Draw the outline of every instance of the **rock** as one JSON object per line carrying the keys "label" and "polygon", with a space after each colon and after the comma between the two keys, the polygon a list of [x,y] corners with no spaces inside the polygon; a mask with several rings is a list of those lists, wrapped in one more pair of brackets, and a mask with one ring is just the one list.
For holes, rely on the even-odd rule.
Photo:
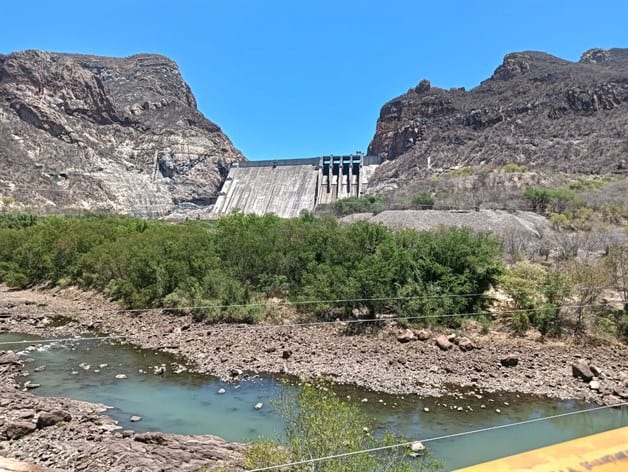
{"label": "rock", "polygon": [[237,378],[243,375],[243,371],[240,369],[231,369],[229,372],[230,377],[233,378]]}
{"label": "rock", "polygon": [[50,411],[45,411],[40,413],[37,419],[37,428],[40,429],[47,427],[52,426],[60,422],[70,422],[72,418],[71,414],[65,411],[59,410],[54,410]]}
{"label": "rock", "polygon": [[16,416],[21,419],[27,419],[34,418],[36,413],[35,410],[29,409],[27,410],[19,410],[16,412]]}
{"label": "rock", "polygon": [[448,341],[453,343],[456,342],[457,336],[455,333],[452,333],[448,335],[447,336]]}
{"label": "rock", "polygon": [[471,350],[475,348],[475,346],[473,342],[467,337],[462,337],[457,340],[458,347],[459,347],[461,351],[466,352]]}
{"label": "rock", "polygon": [[28,381],[24,383],[24,388],[29,390],[34,389],[41,387],[41,384],[35,383],[33,383],[29,381]]}
{"label": "rock", "polygon": [[431,84],[429,80],[425,79],[424,79],[419,82],[419,83],[414,89],[416,93],[423,93],[428,92],[431,88]]}
{"label": "rock", "polygon": [[129,418],[130,423],[131,422],[139,422],[142,418],[140,416],[134,415]]}
{"label": "rock", "polygon": [[586,361],[580,359],[572,364],[572,374],[574,377],[582,379],[586,382],[590,382],[594,376],[589,366]]}
{"label": "rock", "polygon": [[282,358],[285,359],[287,359],[291,357],[292,353],[292,351],[290,350],[283,350],[282,354]]}
{"label": "rock", "polygon": [[423,410],[426,414],[427,413],[431,411],[430,410],[428,407],[424,407]]}
{"label": "rock", "polygon": [[425,447],[422,442],[418,441],[415,441],[410,445],[411,455],[416,456],[423,454],[426,448]]}
{"label": "rock", "polygon": [[447,336],[443,335],[438,336],[434,339],[436,344],[441,350],[446,351],[452,348],[453,344],[448,340]]}
{"label": "rock", "polygon": [[501,410],[498,408],[496,408],[495,411],[496,413],[501,414]]}
{"label": "rock", "polygon": [[430,339],[432,335],[431,331],[430,331],[426,329],[422,329],[417,331],[416,330],[415,334],[419,340],[424,341],[426,341]]}
{"label": "rock", "polygon": [[124,374],[118,374],[114,377],[117,379],[125,379],[128,377]]}
{"label": "rock", "polygon": [[600,378],[598,377],[602,377],[603,375],[602,371],[596,366],[594,365],[589,365],[589,367],[594,376]]}
{"label": "rock", "polygon": [[602,402],[605,405],[610,406],[619,405],[623,403],[622,399],[614,395],[608,394],[603,397]]}
{"label": "rock", "polygon": [[221,388],[216,392],[219,394],[225,394],[226,392],[227,391],[223,388]]}
{"label": "rock", "polygon": [[19,355],[18,355],[12,351],[7,351],[7,352],[0,354],[0,365],[12,364],[15,365],[21,365],[21,363]]}
{"label": "rock", "polygon": [[162,433],[156,432],[148,432],[146,433],[136,434],[134,438],[135,441],[148,444],[164,444],[166,441],[166,439]]}
{"label": "rock", "polygon": [[514,355],[509,355],[499,360],[500,364],[505,367],[515,367],[518,365],[519,361],[518,357]]}
{"label": "rock", "polygon": [[397,337],[397,341],[401,343],[407,343],[416,339],[416,337],[414,333],[411,329],[407,329],[400,333]]}
{"label": "rock", "polygon": [[162,366],[155,366],[153,369],[153,373],[156,375],[162,375],[164,374],[166,370],[165,366],[161,365]]}
{"label": "rock", "polygon": [[592,380],[589,382],[589,386],[591,390],[599,390],[600,388],[600,382],[596,380]]}
{"label": "rock", "polygon": [[30,434],[36,430],[36,426],[34,423],[26,422],[17,422],[13,423],[9,423],[5,429],[5,433],[8,439],[13,440],[18,439]]}
{"label": "rock", "polygon": [[258,410],[262,409],[263,405],[263,403],[259,402],[261,403],[257,403],[254,407],[257,411]]}

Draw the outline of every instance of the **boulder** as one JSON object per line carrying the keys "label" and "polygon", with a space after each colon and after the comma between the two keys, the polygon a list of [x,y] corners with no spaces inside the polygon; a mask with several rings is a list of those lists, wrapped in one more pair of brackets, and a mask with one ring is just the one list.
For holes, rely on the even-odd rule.
{"label": "boulder", "polygon": [[140,416],[134,415],[130,417],[129,421],[132,422],[137,422],[141,420],[142,418]]}
{"label": "boulder", "polygon": [[162,444],[166,443],[166,439],[162,433],[156,432],[146,432],[148,433],[136,434],[134,440],[138,442],[149,444]]}
{"label": "boulder", "polygon": [[459,337],[457,344],[461,351],[466,352],[471,350],[475,348],[475,346],[471,340],[467,337],[461,337],[460,339]]}
{"label": "boulder", "polygon": [[589,367],[591,371],[595,377],[602,377],[603,375],[601,369],[594,365],[589,365]]}
{"label": "boulder", "polygon": [[18,355],[12,351],[8,351],[1,354],[0,355],[0,365],[9,364],[19,365],[21,364],[20,359]]}
{"label": "boulder", "polygon": [[519,361],[518,357],[517,357],[513,355],[508,355],[500,360],[500,364],[505,367],[513,367],[517,366]]}
{"label": "boulder", "polygon": [[422,341],[426,341],[430,339],[432,335],[432,334],[429,330],[425,329],[422,329],[417,331],[416,330],[415,334],[418,339]]}
{"label": "boulder", "polygon": [[600,388],[600,382],[596,380],[592,380],[589,382],[589,386],[591,390],[599,390]]}
{"label": "boulder", "polygon": [[397,337],[397,341],[401,343],[407,343],[416,339],[416,337],[414,333],[411,329],[407,329],[400,333]]}
{"label": "boulder", "polygon": [[9,423],[5,429],[5,433],[8,439],[13,440],[21,438],[35,431],[37,426],[33,423],[27,422],[16,422],[14,423]]}
{"label": "boulder", "polygon": [[45,411],[40,413],[38,417],[36,426],[40,429],[47,427],[52,426],[60,422],[67,422],[71,421],[72,417],[68,412],[60,410],[54,410],[50,411]]}
{"label": "boulder", "polygon": [[441,350],[446,351],[452,348],[453,344],[448,340],[447,336],[443,335],[438,336],[434,339],[436,344]]}
{"label": "boulder", "polygon": [[581,359],[577,361],[572,364],[572,373],[574,377],[582,379],[586,382],[590,382],[594,376],[587,362]]}

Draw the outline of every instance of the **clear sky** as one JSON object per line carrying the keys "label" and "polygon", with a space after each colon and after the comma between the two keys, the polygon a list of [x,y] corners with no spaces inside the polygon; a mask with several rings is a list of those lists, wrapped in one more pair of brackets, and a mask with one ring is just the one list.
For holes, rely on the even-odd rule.
{"label": "clear sky", "polygon": [[171,0],[53,1],[0,0],[0,53],[29,49],[121,56],[144,52],[162,53],[176,61],[196,97],[200,111],[219,125],[249,159],[304,157],[365,151],[372,137],[381,105],[428,77],[433,86],[472,88],[491,75],[507,52],[537,49],[574,61],[588,48],[628,47],[628,0],[463,0],[459,1],[365,0],[229,0],[213,1]]}

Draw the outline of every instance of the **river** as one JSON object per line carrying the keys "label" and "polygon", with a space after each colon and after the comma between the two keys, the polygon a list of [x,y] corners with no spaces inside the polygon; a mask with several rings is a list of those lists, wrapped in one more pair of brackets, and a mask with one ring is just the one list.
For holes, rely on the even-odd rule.
{"label": "river", "polygon": [[[141,349],[131,345],[97,341],[39,343],[36,337],[12,334],[1,334],[0,343],[29,339],[26,344],[0,345],[1,349],[19,350],[28,361],[29,381],[42,385],[31,392],[45,396],[61,396],[109,405],[108,414],[124,428],[139,431],[158,431],[183,434],[214,434],[230,441],[249,442],[261,435],[271,438],[282,438],[284,424],[272,405],[287,390],[299,388],[285,379],[254,375],[235,383],[227,383],[213,377],[189,372],[174,373],[184,363],[169,354]],[[421,440],[589,409],[593,406],[573,401],[564,401],[526,395],[453,392],[451,397],[421,398],[417,396],[395,396],[343,386],[337,388],[337,394],[359,404],[374,419],[379,431],[385,429],[409,440]],[[426,443],[437,458],[445,463],[445,470],[461,467],[590,434],[628,425],[628,411],[624,408],[586,412],[514,427],[497,429]],[[164,364],[166,370],[161,376],[153,371]],[[131,422],[132,415],[141,417],[141,421]]]}

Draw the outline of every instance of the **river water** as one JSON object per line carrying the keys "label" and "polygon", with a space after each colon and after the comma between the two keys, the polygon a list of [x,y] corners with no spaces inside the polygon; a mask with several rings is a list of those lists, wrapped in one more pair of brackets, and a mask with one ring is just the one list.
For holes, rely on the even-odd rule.
{"label": "river water", "polygon": [[[12,349],[33,360],[27,364],[30,373],[29,380],[42,386],[31,392],[43,396],[61,396],[105,404],[113,407],[107,412],[124,428],[139,431],[158,431],[183,434],[215,434],[227,440],[245,442],[259,437],[282,438],[284,424],[272,405],[286,390],[299,388],[272,377],[254,376],[236,383],[226,383],[207,375],[174,372],[180,362],[171,355],[126,345],[97,341],[66,342],[42,344],[37,342],[37,338],[11,334],[1,334],[0,343],[28,339],[28,344],[0,345],[0,349]],[[379,430],[387,430],[408,440],[421,440],[588,409],[593,406],[576,402],[510,394],[485,394],[480,397],[465,395],[423,399],[416,396],[393,396],[350,387],[338,387],[337,393],[359,404],[374,419]],[[628,411],[624,408],[586,412],[519,426],[493,430],[426,443],[437,458],[445,463],[445,471],[602,431],[628,425]],[[154,375],[154,368],[165,364],[165,374]],[[129,421],[134,414],[142,418],[137,422]]]}

